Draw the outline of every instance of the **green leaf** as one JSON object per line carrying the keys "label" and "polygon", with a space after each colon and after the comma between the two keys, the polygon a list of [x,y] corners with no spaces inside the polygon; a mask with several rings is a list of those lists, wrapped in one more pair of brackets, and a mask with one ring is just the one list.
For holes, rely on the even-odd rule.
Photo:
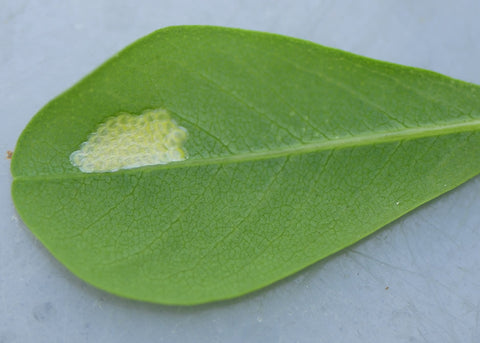
{"label": "green leaf", "polygon": [[[377,61],[296,39],[263,33],[223,28],[195,26],[165,28],[135,42],[46,106],[31,120],[19,139],[12,162],[14,202],[24,222],[58,260],[79,277],[100,288],[125,297],[167,304],[194,304],[239,296],[270,284],[352,244],[409,211],[468,180],[480,172],[480,87],[431,72]],[[176,158],[151,162],[153,145],[136,120],[154,111],[165,113],[164,122],[179,132],[185,129],[189,136],[178,140]],[[92,162],[78,152],[107,144],[92,141],[115,120],[132,122],[105,134],[110,145]],[[128,136],[144,140],[143,155],[129,164],[118,161],[136,156],[136,143],[116,140],[121,131],[136,130]],[[168,139],[154,130],[161,142]]]}

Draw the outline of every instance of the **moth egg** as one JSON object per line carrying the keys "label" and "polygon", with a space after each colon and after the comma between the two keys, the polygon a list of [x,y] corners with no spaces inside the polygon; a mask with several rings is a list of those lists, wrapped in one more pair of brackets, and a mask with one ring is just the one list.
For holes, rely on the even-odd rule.
{"label": "moth egg", "polygon": [[187,155],[183,146],[187,138],[187,132],[185,128],[178,126],[165,109],[144,111],[141,115],[122,113],[108,119],[97,127],[97,130],[88,136],[88,140],[80,145],[79,149],[70,154],[70,163],[85,173],[97,172],[112,172],[121,169],[128,169],[151,165],[162,164],[185,160]]}

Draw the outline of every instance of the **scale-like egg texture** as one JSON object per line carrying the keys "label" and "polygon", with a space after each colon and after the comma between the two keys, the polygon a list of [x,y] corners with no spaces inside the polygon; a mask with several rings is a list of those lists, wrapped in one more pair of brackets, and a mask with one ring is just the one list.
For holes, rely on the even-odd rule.
{"label": "scale-like egg texture", "polygon": [[179,127],[165,109],[147,110],[140,115],[135,115],[123,113],[109,119],[100,125],[95,132],[90,135],[87,141],[81,144],[80,149],[70,155],[71,163],[85,173],[97,172],[112,172],[121,169],[128,169],[151,165],[162,164],[185,160],[187,155],[183,145],[187,137],[187,132],[185,128]]}

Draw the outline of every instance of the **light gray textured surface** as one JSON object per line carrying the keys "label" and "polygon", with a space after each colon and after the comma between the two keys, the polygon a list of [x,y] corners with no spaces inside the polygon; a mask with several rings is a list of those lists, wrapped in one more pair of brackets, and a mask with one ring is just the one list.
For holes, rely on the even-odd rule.
{"label": "light gray textured surface", "polygon": [[[309,342],[480,342],[480,181],[479,177],[408,215],[356,245],[287,279],[259,292],[231,301],[188,308],[159,306],[122,299],[95,289],[73,276],[45,250],[18,218],[11,201],[9,161],[2,156],[0,168],[0,342]],[[21,131],[34,114],[46,103],[116,52],[139,37],[164,26],[184,24],[210,24],[245,28],[286,34],[380,59],[434,70],[464,80],[480,84],[480,20],[480,2],[476,0],[404,0],[240,1],[110,1],[102,0],[52,1],[0,0],[0,102],[1,106],[0,153],[12,150]]]}

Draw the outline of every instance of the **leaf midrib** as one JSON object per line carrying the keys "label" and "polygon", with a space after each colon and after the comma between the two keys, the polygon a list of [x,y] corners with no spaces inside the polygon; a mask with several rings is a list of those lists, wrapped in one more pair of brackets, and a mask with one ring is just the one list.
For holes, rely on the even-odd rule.
{"label": "leaf midrib", "polygon": [[[142,173],[146,173],[153,172],[160,169],[172,169],[201,166],[206,165],[240,163],[279,158],[288,156],[297,155],[329,150],[386,143],[398,141],[420,139],[435,136],[440,136],[458,133],[480,130],[480,118],[475,120],[446,123],[442,125],[410,128],[387,132],[377,132],[366,134],[360,134],[356,136],[343,137],[315,142],[306,143],[302,145],[284,147],[273,150],[267,150],[241,153],[230,156],[221,156],[203,159],[194,159],[162,165],[143,167]],[[30,176],[14,176],[14,181],[18,181],[67,179],[93,177],[102,174],[110,175],[115,174],[133,174],[138,173],[139,168],[126,169],[111,173],[84,173],[46,174]]]}

